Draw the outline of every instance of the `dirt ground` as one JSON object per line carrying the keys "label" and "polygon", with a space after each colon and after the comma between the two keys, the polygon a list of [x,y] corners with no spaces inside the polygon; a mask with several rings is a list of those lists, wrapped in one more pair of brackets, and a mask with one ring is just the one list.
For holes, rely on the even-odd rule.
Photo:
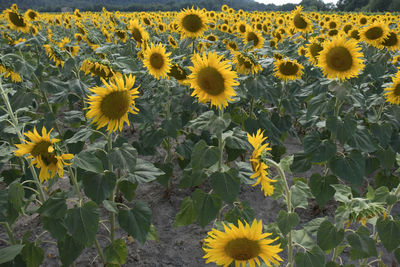
{"label": "dirt ground", "polygon": [[[206,266],[200,241],[205,238],[207,233],[211,228],[211,223],[203,229],[197,224],[177,228],[173,227],[174,217],[178,212],[183,199],[192,194],[191,189],[181,189],[176,186],[172,189],[169,200],[164,198],[165,188],[156,182],[138,186],[136,198],[146,202],[152,211],[152,222],[157,230],[159,238],[159,242],[147,241],[143,246],[135,242],[128,244],[128,258],[125,266],[153,267]],[[239,199],[248,201],[254,210],[257,219],[262,219],[264,224],[274,222],[280,210],[285,208],[283,201],[264,197],[259,187],[252,187],[248,185],[242,185]],[[333,201],[329,202],[323,210],[318,209],[315,202],[310,200],[308,210],[298,210],[301,220],[301,224],[309,221],[317,217],[333,217],[337,204]],[[38,215],[27,217],[20,217],[15,225],[14,233],[19,240],[25,232],[30,231],[35,235],[40,235],[43,231]],[[41,238],[47,241],[41,245],[45,252],[45,259],[42,266],[60,266],[57,247],[50,235],[46,233]],[[95,257],[97,253],[94,247],[83,251],[81,255],[76,261],[76,266],[101,266],[100,259]],[[291,154],[302,149],[298,141],[292,138],[288,138],[285,143],[287,154]],[[100,225],[98,238],[101,247],[105,247],[108,241],[100,235],[107,235],[106,231]],[[300,175],[307,179],[315,172],[320,171],[316,166],[307,172]],[[391,255],[385,254],[384,259],[386,264],[391,266],[394,259]],[[180,171],[177,167],[174,171],[174,184],[178,184]],[[66,187],[70,184],[67,179],[62,179],[59,187]],[[116,237],[126,237],[126,233],[118,228]],[[0,227],[0,237],[6,239],[6,233]],[[345,250],[344,260],[349,257],[349,252]],[[286,254],[282,251],[281,257],[286,260]],[[6,245],[0,241],[0,248]],[[107,214],[103,209],[103,219]],[[215,266],[213,263],[207,266]]]}

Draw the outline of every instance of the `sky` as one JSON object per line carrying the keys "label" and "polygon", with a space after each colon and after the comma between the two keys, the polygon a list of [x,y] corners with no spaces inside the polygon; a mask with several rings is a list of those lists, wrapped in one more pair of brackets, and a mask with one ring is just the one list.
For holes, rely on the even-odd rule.
{"label": "sky", "polygon": [[[257,2],[265,4],[270,4],[281,5],[289,3],[297,4],[301,2],[301,0],[254,0]],[[334,3],[338,1],[336,0],[323,0],[323,2],[328,3]]]}

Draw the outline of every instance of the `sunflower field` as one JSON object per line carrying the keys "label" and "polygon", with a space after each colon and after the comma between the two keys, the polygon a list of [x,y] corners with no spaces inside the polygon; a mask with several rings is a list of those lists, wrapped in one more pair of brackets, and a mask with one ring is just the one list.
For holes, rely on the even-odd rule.
{"label": "sunflower field", "polygon": [[143,12],[137,13],[103,12],[39,13],[33,10],[21,10],[14,4],[0,14],[0,266],[290,266],[306,267],[367,266],[400,266],[400,14],[328,13],[304,12],[301,6],[290,12],[247,12],[223,6],[219,12],[189,8],[176,12]]}

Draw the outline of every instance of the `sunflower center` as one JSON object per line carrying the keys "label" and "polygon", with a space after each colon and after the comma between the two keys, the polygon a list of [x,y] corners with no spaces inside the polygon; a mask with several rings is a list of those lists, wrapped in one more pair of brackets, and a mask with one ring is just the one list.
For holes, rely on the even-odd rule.
{"label": "sunflower center", "polygon": [[302,14],[296,14],[293,19],[295,27],[299,29],[305,29],[307,27],[307,23],[303,18],[301,15]]}
{"label": "sunflower center", "polygon": [[35,157],[42,155],[42,156],[48,154],[48,147],[51,146],[51,143],[47,141],[42,141],[38,143],[32,148],[31,155]]}
{"label": "sunflower center", "polygon": [[366,24],[367,23],[367,19],[365,18],[361,18],[360,20],[360,24]]}
{"label": "sunflower center", "polygon": [[258,256],[260,252],[260,247],[257,241],[246,239],[248,238],[240,238],[229,241],[225,247],[225,252],[232,258],[236,260],[240,260],[245,261],[254,258]]}
{"label": "sunflower center", "polygon": [[126,36],[126,32],[124,31],[119,30],[115,32],[117,36],[121,39],[124,39]]}
{"label": "sunflower center", "polygon": [[347,34],[349,30],[350,31],[352,29],[352,25],[348,24],[344,26],[343,30],[344,30]]}
{"label": "sunflower center", "polygon": [[139,29],[137,28],[133,28],[131,31],[132,35],[136,42],[142,43],[143,39],[142,35]]}
{"label": "sunflower center", "polygon": [[28,15],[31,19],[35,19],[37,15],[35,12],[29,12]]}
{"label": "sunflower center", "polygon": [[247,36],[247,40],[248,42],[253,41],[253,45],[256,46],[258,45],[259,41],[258,37],[257,36],[254,32],[249,32]]}
{"label": "sunflower center", "polygon": [[239,56],[238,59],[238,61],[239,65],[243,66],[247,69],[252,69],[253,65],[251,61],[249,61],[251,60],[244,57]]}
{"label": "sunflower center", "polygon": [[326,60],[328,67],[337,71],[345,71],[349,70],[352,66],[353,65],[353,61],[351,53],[344,47],[333,47],[326,55]]}
{"label": "sunflower center", "polygon": [[351,37],[354,39],[359,40],[360,38],[359,31],[357,30],[353,30],[351,33]]}
{"label": "sunflower center", "polygon": [[203,23],[201,18],[198,15],[194,14],[188,14],[190,15],[186,15],[182,20],[182,25],[186,30],[194,33],[198,31],[202,28]]}
{"label": "sunflower center", "polygon": [[323,47],[317,43],[312,43],[314,44],[311,44],[309,48],[311,54],[315,59],[323,49]]}
{"label": "sunflower center", "polygon": [[391,32],[389,36],[382,43],[385,46],[394,46],[398,44],[398,39],[396,33],[392,32]]}
{"label": "sunflower center", "polygon": [[383,34],[383,31],[381,27],[373,27],[369,29],[365,32],[366,39],[367,37],[370,40],[375,40],[381,38]]}
{"label": "sunflower center", "polygon": [[200,88],[210,95],[216,96],[223,92],[225,89],[224,78],[218,70],[212,67],[205,67],[199,71],[197,80]]}
{"label": "sunflower center", "polygon": [[279,65],[279,72],[286,76],[291,76],[297,74],[297,73],[299,69],[298,65],[292,62],[284,62]]}
{"label": "sunflower center", "polygon": [[14,12],[9,12],[8,15],[9,13],[9,18],[12,23],[16,26],[20,27],[24,27],[26,25],[24,21],[23,17],[18,14]]}
{"label": "sunflower center", "polygon": [[152,53],[150,57],[150,63],[153,68],[157,69],[161,69],[164,65],[164,60],[163,56],[159,53]]}
{"label": "sunflower center", "polygon": [[45,163],[47,167],[48,166],[52,164],[56,165],[58,161],[57,158],[56,158],[54,153],[47,153],[46,155],[42,155],[42,159],[44,163]]}
{"label": "sunflower center", "polygon": [[245,33],[246,31],[246,26],[242,24],[242,25],[239,26],[239,30],[241,33]]}
{"label": "sunflower center", "polygon": [[128,111],[130,104],[130,98],[127,90],[122,90],[124,91],[119,91],[113,92],[104,97],[104,98],[101,102],[100,108],[103,115],[104,114],[107,118],[112,119],[119,119],[123,117]]}
{"label": "sunflower center", "polygon": [[171,76],[180,81],[181,80],[183,80],[187,78],[187,74],[186,73],[183,69],[176,65],[173,65],[171,68],[170,73],[169,71],[168,76]]}
{"label": "sunflower center", "polygon": [[398,97],[400,97],[400,83],[398,84],[394,87],[393,94]]}

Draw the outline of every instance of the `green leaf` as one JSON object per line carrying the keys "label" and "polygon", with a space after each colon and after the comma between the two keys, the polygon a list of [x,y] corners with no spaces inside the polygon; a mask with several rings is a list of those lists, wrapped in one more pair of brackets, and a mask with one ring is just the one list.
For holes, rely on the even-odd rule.
{"label": "green leaf", "polygon": [[29,243],[25,245],[25,246],[22,250],[22,255],[27,265],[27,267],[39,267],[43,261],[44,259],[44,253],[43,249],[35,245],[35,243]]}
{"label": "green leaf", "polygon": [[351,246],[350,252],[350,256],[352,260],[354,260],[364,258],[375,257],[377,256],[377,252],[375,242],[370,236],[369,231],[367,228],[361,226],[356,232],[349,235],[347,237],[348,244]]}
{"label": "green leaf", "polygon": [[116,264],[121,264],[119,265],[125,264],[127,257],[127,249],[125,241],[122,239],[117,239],[112,242],[105,248],[104,249],[104,255],[107,262],[107,263]]}
{"label": "green leaf", "polygon": [[388,123],[384,123],[380,124],[378,123],[375,123],[371,124],[371,133],[375,136],[373,137],[377,138],[382,147],[386,147],[391,139],[392,132],[392,128],[390,124]]}
{"label": "green leaf", "polygon": [[319,267],[324,266],[325,262],[325,254],[319,247],[315,246],[309,251],[305,252],[306,253],[300,252],[296,253],[295,258],[296,266],[299,267]]}
{"label": "green leaf", "polygon": [[64,239],[67,234],[67,229],[62,219],[58,219],[50,217],[41,216],[41,220],[43,224],[43,228],[47,230],[52,236],[54,238],[58,241],[64,240]]}
{"label": "green leaf", "polygon": [[144,183],[148,183],[157,179],[158,177],[159,176],[164,174],[164,172],[154,166],[151,162],[138,158],[137,161],[136,165],[133,172],[128,175],[127,179],[133,183],[139,184]]}
{"label": "green leaf", "polygon": [[65,193],[56,193],[44,202],[42,206],[38,209],[38,213],[42,216],[52,218],[64,218],[66,214],[67,210],[66,197]]}
{"label": "green leaf", "polygon": [[342,120],[340,117],[329,117],[326,122],[326,126],[336,137],[342,145],[344,145],[346,141],[350,139],[353,135],[355,132],[357,128],[357,124],[356,120],[349,115]]}
{"label": "green leaf", "polygon": [[391,252],[395,249],[400,245],[400,222],[398,221],[394,221],[387,218],[386,219],[380,218],[379,218],[376,225],[378,233],[383,245],[389,253],[390,252]]}
{"label": "green leaf", "polygon": [[396,259],[397,263],[399,263],[400,265],[400,248],[398,248],[394,251],[394,255]]}
{"label": "green leaf", "polygon": [[322,222],[318,230],[317,235],[317,242],[320,248],[326,251],[334,248],[340,244],[344,238],[344,229],[337,230],[335,226],[330,222],[327,220],[323,222]]}
{"label": "green leaf", "polygon": [[179,187],[184,188],[188,188],[198,186],[203,183],[203,182],[207,177],[206,173],[202,170],[189,170],[185,169],[183,172],[183,174],[179,184]]}
{"label": "green leaf", "polygon": [[235,127],[232,131],[228,131],[224,133],[223,134],[223,138],[226,142],[226,146],[232,149],[244,150],[248,150],[252,148],[247,139],[246,131],[245,133],[240,127]]}
{"label": "green leaf", "polygon": [[319,207],[323,207],[333,196],[335,193],[334,188],[330,185],[334,184],[338,184],[338,179],[333,175],[326,176],[324,177],[319,174],[315,173],[311,176],[310,181],[310,188],[313,195],[314,195]]}
{"label": "green leaf", "polygon": [[66,144],[71,144],[80,142],[84,142],[89,139],[92,134],[92,130],[91,129],[86,127],[83,127],[77,131],[72,137],[66,140],[65,141]]}
{"label": "green leaf", "polygon": [[337,149],[336,144],[335,144],[330,140],[323,140],[317,148],[312,155],[311,160],[313,162],[323,162],[328,160],[333,157],[336,153]]}
{"label": "green leaf", "polygon": [[288,233],[295,227],[297,226],[300,220],[299,216],[295,212],[289,213],[283,210],[281,210],[278,215],[277,222],[279,228],[284,236]]}
{"label": "green leaf", "polygon": [[351,188],[348,186],[341,184],[333,184],[335,185],[331,185],[335,190],[334,199],[337,201],[345,203],[350,201],[349,200],[353,197],[352,196]]}
{"label": "green leaf", "polygon": [[290,167],[291,171],[294,172],[298,173],[299,172],[304,172],[310,169],[312,164],[308,156],[302,153],[295,153],[294,156],[293,162]]}
{"label": "green leaf", "polygon": [[249,203],[245,201],[241,201],[243,202],[240,202],[234,206],[224,214],[224,219],[229,222],[233,223],[234,225],[238,226],[238,222],[239,220],[243,222],[244,223],[253,221],[255,216],[254,211],[251,207]]}
{"label": "green leaf", "polygon": [[103,203],[103,205],[106,210],[115,214],[118,214],[118,210],[117,205],[115,202],[107,200],[104,200]]}
{"label": "green leaf", "polygon": [[238,178],[238,174],[235,169],[231,169],[227,172],[219,172],[213,173],[210,177],[210,184],[215,193],[228,203],[233,203],[236,199],[239,193],[240,189],[240,179]]}
{"label": "green leaf", "polygon": [[138,201],[134,205],[131,210],[120,210],[118,213],[118,220],[119,224],[125,231],[136,239],[142,244],[144,244],[151,225],[151,218],[152,214],[150,210],[145,203]]}
{"label": "green leaf", "polygon": [[19,182],[14,182],[9,186],[8,191],[8,199],[9,203],[18,211],[21,211],[21,208],[23,204],[24,192],[24,190],[22,186]]}
{"label": "green leaf", "polygon": [[138,185],[127,180],[119,180],[118,183],[118,189],[122,192],[124,196],[128,201],[132,201],[135,195],[135,191]]}
{"label": "green leaf", "polygon": [[182,120],[178,117],[174,117],[169,120],[163,120],[161,124],[161,128],[165,131],[167,136],[174,138],[178,137],[177,136],[178,131],[182,128]]}
{"label": "green leaf", "polygon": [[378,147],[375,143],[372,137],[369,133],[367,129],[361,129],[363,130],[358,129],[354,134],[351,139],[350,138],[348,142],[350,146],[358,149],[364,152],[372,152],[377,151]]}
{"label": "green leaf", "polygon": [[149,240],[157,242],[159,241],[159,239],[157,231],[153,224],[151,224],[150,227],[147,237],[147,240]]}
{"label": "green leaf", "polygon": [[321,116],[326,110],[329,104],[329,101],[327,101],[327,95],[324,93],[322,93],[310,99],[307,104],[307,110],[306,119],[309,120],[314,116]]}
{"label": "green leaf", "polygon": [[312,195],[310,189],[308,185],[300,181],[298,181],[290,188],[291,194],[291,202],[294,208],[301,208],[306,209],[308,206],[308,201],[307,199],[312,197]]}
{"label": "green leaf", "polygon": [[116,177],[114,173],[110,172],[102,173],[98,173],[86,172],[82,177],[84,188],[85,193],[87,196],[98,204],[100,203],[108,197],[109,197],[115,186],[116,181]]}
{"label": "green leaf", "polygon": [[99,158],[94,155],[92,151],[89,151],[85,150],[74,156],[74,165],[84,170],[96,173],[101,173],[104,171],[102,162]]}
{"label": "green leaf", "polygon": [[216,147],[212,146],[208,146],[204,140],[200,140],[194,147],[192,153],[192,160],[191,158],[192,166],[193,170],[197,170],[210,167],[216,163],[219,159],[220,155],[219,154],[219,149]]}
{"label": "green leaf", "polygon": [[365,159],[359,151],[352,151],[349,155],[344,157],[342,156],[334,156],[329,162],[329,166],[334,174],[338,176],[344,180],[349,182],[353,184],[361,184],[365,175]]}
{"label": "green leaf", "polygon": [[201,189],[196,189],[194,193],[193,194],[193,202],[196,214],[196,218],[199,224],[204,228],[211,220],[215,218],[219,211],[222,205],[222,201],[221,200],[217,195],[213,194],[207,194],[200,190]]}
{"label": "green leaf", "polygon": [[304,229],[308,234],[312,235],[316,235],[319,227],[323,221],[324,221],[328,218],[326,217],[318,217],[320,218],[316,218],[308,222],[303,225],[302,225]]}
{"label": "green leaf", "polygon": [[304,229],[300,229],[302,230],[292,230],[292,238],[293,242],[300,244],[303,247],[309,250],[316,246],[313,240]]}
{"label": "green leaf", "polygon": [[388,150],[380,150],[376,152],[376,155],[380,163],[380,164],[384,169],[389,170],[394,164],[396,160],[396,153],[390,148],[386,149]]}
{"label": "green leaf", "polygon": [[0,264],[2,264],[13,260],[17,255],[21,253],[21,252],[24,247],[24,245],[13,245],[3,248],[0,249]]}
{"label": "green leaf", "polygon": [[222,117],[214,115],[211,119],[208,124],[209,127],[208,128],[210,132],[216,134],[221,133],[229,126],[231,122],[231,118],[230,113],[224,113]]}
{"label": "green leaf", "polygon": [[294,156],[292,155],[288,156],[286,156],[280,160],[279,164],[284,171],[290,173],[291,173],[291,171],[290,167],[293,163],[294,159]]}
{"label": "green leaf", "polygon": [[76,241],[69,235],[67,235],[64,240],[57,243],[61,262],[62,262],[63,266],[70,266],[79,256],[85,247],[86,246]]}
{"label": "green leaf", "polygon": [[313,131],[304,137],[303,142],[304,153],[306,154],[310,154],[314,152],[319,146],[321,141],[319,135],[320,134],[316,131]]}
{"label": "green leaf", "polygon": [[83,206],[74,208],[68,210],[67,215],[65,221],[66,226],[69,232],[75,241],[83,245],[87,246],[91,246],[93,243],[98,229],[99,221],[99,211],[98,207],[94,201],[88,201]]}
{"label": "green leaf", "polygon": [[113,147],[112,151],[108,154],[114,167],[122,170],[134,172],[136,166],[138,154],[135,148],[131,145],[127,143],[123,143],[122,146],[118,147]]}
{"label": "green leaf", "polygon": [[195,222],[196,216],[193,202],[191,198],[187,197],[182,201],[179,213],[175,217],[173,226],[176,227],[189,225]]}
{"label": "green leaf", "polygon": [[399,178],[396,176],[389,173],[387,176],[386,173],[382,172],[378,172],[374,179],[376,187],[386,186],[389,190],[393,190],[391,189],[396,188],[399,183]]}

